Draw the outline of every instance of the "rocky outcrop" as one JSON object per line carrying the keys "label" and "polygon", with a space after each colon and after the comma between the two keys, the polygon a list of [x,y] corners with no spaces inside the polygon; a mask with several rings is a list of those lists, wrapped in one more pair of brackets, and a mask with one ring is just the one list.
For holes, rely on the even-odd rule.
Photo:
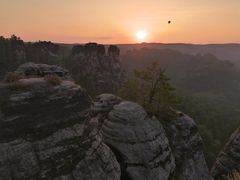
{"label": "rocky outcrop", "polygon": [[70,79],[69,72],[69,71],[59,66],[53,65],[42,64],[30,63],[26,63],[21,65],[20,65],[16,71],[14,72],[17,74],[22,75],[26,77],[43,77],[47,75],[53,75],[53,74],[65,79]]}
{"label": "rocky outcrop", "polygon": [[35,48],[35,50],[47,53],[52,56],[57,56],[58,54],[59,49],[59,45],[53,43],[49,41],[38,41],[40,42],[35,42],[31,45]]}
{"label": "rocky outcrop", "polygon": [[171,179],[172,175],[173,175],[175,166],[173,157],[166,137],[164,131],[161,126],[156,119],[150,118],[142,107],[136,104],[131,102],[124,101],[119,104],[115,106],[110,112],[104,122],[102,126],[102,132],[105,142],[110,146],[117,156],[121,166],[122,170],[122,179],[131,180],[143,180],[145,179],[158,180],[162,179],[163,180]]}
{"label": "rocky outcrop", "polygon": [[104,45],[93,43],[89,43],[85,45],[77,45],[72,48],[72,52],[68,62],[66,62],[66,66],[70,71],[74,79],[79,82],[87,89],[90,91],[92,90],[91,94],[112,93],[117,91],[123,81],[124,75],[120,62],[119,56],[120,52],[117,46],[109,46],[107,53],[106,52]]}
{"label": "rocky outcrop", "polygon": [[149,117],[145,110],[140,106],[134,103],[122,100],[120,98],[110,94],[102,94],[96,98],[92,110],[102,115],[97,117],[102,124],[100,127],[104,142],[110,147],[116,156],[121,167],[121,179],[137,179],[162,180],[166,179],[183,180],[210,180],[211,177],[204,158],[202,147],[202,141],[195,123],[192,119],[182,113],[178,113],[179,117],[175,120],[170,121],[165,124],[167,135],[159,120],[154,117]]}
{"label": "rocky outcrop", "polygon": [[105,49],[104,45],[99,44],[95,43],[88,43],[85,45],[77,45],[73,46],[71,55],[79,55],[90,56],[94,56],[99,55],[97,56],[105,55],[106,52]]}
{"label": "rocky outcrop", "polygon": [[218,156],[214,165],[212,169],[211,168],[211,173],[215,180],[226,180],[229,178],[225,177],[235,172],[240,172],[240,128],[238,128],[232,135],[225,147],[223,149]]}
{"label": "rocky outcrop", "polygon": [[192,119],[186,115],[180,112],[176,112],[177,116],[178,116],[175,120],[171,120],[165,123],[165,127],[172,151],[175,158],[176,167],[175,171],[175,175],[174,180],[208,180],[212,179],[206,164],[205,159],[203,152],[202,145],[202,140],[199,133],[196,125]]}
{"label": "rocky outcrop", "polygon": [[42,77],[26,78],[14,83],[8,83],[0,86],[1,99],[0,106],[0,180],[7,180],[41,179],[58,180],[62,179],[67,180],[120,180],[120,168],[115,156],[108,146],[103,142],[101,136],[98,132],[94,119],[89,118],[89,111],[92,101],[84,89],[72,82],[63,78],[59,85],[54,85],[50,84]]}
{"label": "rocky outcrop", "polygon": [[108,55],[113,56],[119,56],[120,54],[120,49],[116,46],[114,45],[110,45],[108,49]]}
{"label": "rocky outcrop", "polygon": [[[138,104],[124,100],[112,94],[103,94],[97,97],[94,103],[83,88],[73,82],[69,76],[68,71],[61,67],[28,63],[19,67],[15,72],[20,77],[10,83],[0,84],[0,180],[44,179],[55,180],[152,180],[211,180],[202,151],[202,142],[196,126],[192,119],[182,113],[175,119],[164,122],[164,127],[156,117],[150,115]],[[52,83],[53,77],[57,79],[57,83]],[[100,52],[101,46],[96,52]],[[239,141],[234,141],[234,145]],[[112,53],[116,53],[114,49]]]}

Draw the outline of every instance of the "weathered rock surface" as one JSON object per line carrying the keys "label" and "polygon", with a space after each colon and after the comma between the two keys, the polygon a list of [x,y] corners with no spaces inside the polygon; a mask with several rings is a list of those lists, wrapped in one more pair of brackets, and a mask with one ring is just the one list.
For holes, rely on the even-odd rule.
{"label": "weathered rock surface", "polygon": [[170,144],[175,160],[176,164],[175,175],[174,180],[207,180],[212,179],[206,164],[205,159],[203,152],[202,145],[202,140],[199,133],[196,125],[192,119],[186,115],[182,113],[178,113],[179,117],[174,120],[168,121],[166,127],[165,127]]}
{"label": "weathered rock surface", "polygon": [[104,144],[101,137],[98,132],[95,123],[89,120],[89,111],[92,101],[83,88],[70,81],[62,79],[61,84],[54,86],[50,84],[43,78],[29,78],[27,79],[22,79],[18,82],[13,84],[6,84],[0,87],[1,98],[0,105],[0,180],[18,180],[41,179],[58,180],[62,179],[67,180],[116,180],[120,179],[120,168],[115,156],[108,146]]}
{"label": "weathered rock surface", "polygon": [[122,179],[131,179],[142,180],[140,179],[159,180],[170,179],[173,175],[175,166],[173,157],[166,137],[163,129],[156,119],[151,119],[142,107],[136,104],[131,102],[124,101],[119,104],[114,106],[112,111],[109,113],[102,126],[102,133],[104,138],[104,142],[108,144],[117,155],[121,165],[123,174],[122,175]]}
{"label": "weathered rock surface", "polygon": [[101,131],[104,141],[112,150],[115,154],[121,166],[121,179],[142,180],[140,179],[159,180],[170,179],[173,175],[175,167],[174,160],[164,131],[160,123],[154,118],[150,118],[142,107],[133,102],[123,101],[119,98],[113,95],[108,94],[104,94],[97,97],[92,109],[105,115],[105,118],[101,127]]}
{"label": "weathered rock surface", "polygon": [[90,89],[95,89],[96,92],[93,92],[93,94],[110,93],[115,92],[119,88],[123,81],[124,75],[123,70],[121,66],[119,55],[120,51],[117,46],[109,46],[107,53],[106,52],[104,45],[93,43],[89,43],[85,45],[77,45],[72,48],[72,52],[68,62],[66,64],[67,67],[73,75],[73,78],[82,84],[85,88]]}
{"label": "weathered rock surface", "polygon": [[[126,101],[112,94],[101,94],[93,102],[84,89],[70,80],[67,70],[60,67],[28,63],[20,66],[15,73],[23,75],[17,82],[1,84],[0,87],[0,180],[44,179],[55,180],[178,180],[211,180],[202,151],[202,142],[196,126],[192,119],[181,113],[178,118],[164,123],[164,129],[158,118],[150,117],[142,107],[135,103]],[[87,48],[88,56],[98,57],[104,55],[103,46],[99,46],[94,50],[95,44],[89,44]],[[228,146],[229,152],[225,150],[229,154],[238,155],[239,131]],[[51,84],[47,78],[53,74],[60,78],[59,84]],[[109,51],[112,57],[118,55],[118,51],[114,46]],[[228,164],[233,163],[231,166],[237,167],[236,163],[229,160]]]}
{"label": "weathered rock surface", "polygon": [[114,105],[119,104],[122,100],[121,98],[116,96],[112,94],[102,94],[96,97],[93,105],[92,108],[91,108],[94,113],[98,113],[103,114],[107,113],[111,110],[112,110]]}
{"label": "weathered rock surface", "polygon": [[101,127],[101,131],[104,141],[112,150],[115,154],[121,166],[122,174],[122,179],[147,179],[151,180],[164,179],[189,180],[209,180],[211,177],[204,158],[202,147],[202,140],[198,132],[197,126],[191,118],[179,112],[179,117],[175,120],[169,121],[165,126],[168,136],[165,135],[165,131],[159,121],[153,117],[149,117],[143,108],[135,103],[124,101],[113,95],[107,94],[103,94],[97,97],[92,108],[94,112],[98,112],[104,117],[99,118],[103,123]]}
{"label": "weathered rock surface", "polygon": [[59,52],[59,45],[53,43],[49,41],[37,41],[39,42],[35,42],[32,44],[35,49],[35,53],[36,51],[37,50],[43,52],[48,53],[48,55],[55,56],[57,56]]}
{"label": "weathered rock surface", "polygon": [[214,165],[212,169],[211,168],[211,173],[215,180],[227,180],[226,176],[236,171],[237,172],[239,172],[240,170],[240,128],[238,128],[232,135],[229,140],[225,147],[223,149],[218,156]]}
{"label": "weathered rock surface", "polygon": [[42,64],[30,63],[27,63],[20,65],[16,71],[14,72],[20,75],[26,76],[27,77],[29,76],[43,77],[47,75],[50,75],[55,74],[63,78],[68,79],[70,78],[68,70],[65,69],[59,66],[53,65]]}

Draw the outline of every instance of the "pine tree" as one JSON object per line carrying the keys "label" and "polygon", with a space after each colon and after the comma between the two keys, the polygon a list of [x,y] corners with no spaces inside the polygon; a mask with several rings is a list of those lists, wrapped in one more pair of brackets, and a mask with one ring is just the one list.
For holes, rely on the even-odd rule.
{"label": "pine tree", "polygon": [[135,78],[127,81],[123,87],[120,92],[120,96],[129,100],[135,101],[140,104],[150,113],[159,117],[160,118],[167,119],[174,115],[175,115],[173,109],[176,108],[179,103],[179,98],[175,95],[174,88],[170,84],[170,79],[165,75],[165,71],[161,68],[157,62],[155,62],[149,67],[144,70],[135,70]]}

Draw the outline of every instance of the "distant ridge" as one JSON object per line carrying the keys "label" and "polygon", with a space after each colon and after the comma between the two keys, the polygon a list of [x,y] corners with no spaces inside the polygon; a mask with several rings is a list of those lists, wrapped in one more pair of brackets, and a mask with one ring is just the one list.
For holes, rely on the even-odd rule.
{"label": "distant ridge", "polygon": [[161,49],[170,49],[177,50],[183,53],[192,54],[199,54],[197,53],[204,54],[212,54],[216,56],[218,58],[222,60],[228,60],[233,62],[240,61],[240,44],[236,43],[218,44],[198,44],[178,43],[171,43],[167,44],[161,43],[143,43],[141,44],[119,44],[118,46],[120,49],[122,53],[124,53],[132,49],[148,48]]}

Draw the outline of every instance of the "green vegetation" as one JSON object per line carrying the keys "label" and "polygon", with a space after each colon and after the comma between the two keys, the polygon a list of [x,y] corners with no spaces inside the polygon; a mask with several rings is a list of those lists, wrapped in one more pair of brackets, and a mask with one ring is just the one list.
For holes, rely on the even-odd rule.
{"label": "green vegetation", "polygon": [[[156,49],[144,48],[137,50],[130,50],[121,56],[123,68],[126,72],[127,80],[119,91],[119,95],[128,100],[137,102],[145,107],[149,112],[157,115],[161,118],[171,115],[170,107],[178,109],[187,114],[194,119],[198,126],[204,143],[204,148],[207,162],[210,167],[214,161],[216,156],[229,138],[231,134],[240,124],[240,96],[239,92],[240,84],[240,72],[239,67],[228,61],[223,61],[210,54],[195,54],[197,55],[184,54],[177,51],[166,49]],[[82,87],[86,88],[89,94],[94,95],[104,92],[110,92],[114,93],[116,91],[110,91],[111,86],[106,86],[106,90],[99,92],[97,87],[92,85],[91,81],[97,81],[97,76],[81,75],[81,68],[86,68],[82,65],[88,63],[88,59],[75,60],[70,56],[71,52],[71,45],[56,45],[50,42],[24,43],[19,37],[13,36],[9,38],[0,37],[0,79],[4,78],[7,72],[13,72],[20,64],[31,61],[32,62],[61,65],[70,70],[72,76]],[[8,87],[14,90],[26,88],[23,84],[17,82],[18,78],[13,74],[9,74],[5,81],[10,82]],[[54,80],[53,84],[59,84],[58,80]],[[181,97],[181,103],[176,95],[176,94]],[[99,69],[105,72],[106,69]],[[167,77],[171,78],[170,82]],[[175,87],[176,91],[171,87]]]}
{"label": "green vegetation", "polygon": [[0,37],[0,78],[4,76],[6,73],[6,72],[15,70],[18,65],[22,63],[26,62],[26,58],[24,53],[22,53],[24,50],[24,42],[19,38],[13,35],[12,37],[8,39],[3,37]]}
{"label": "green vegetation", "polygon": [[5,77],[5,82],[9,83],[13,83],[18,81],[19,80],[23,78],[24,77],[20,75],[13,72],[8,72]]}
{"label": "green vegetation", "polygon": [[16,70],[17,67],[21,64],[28,62],[32,62],[50,64],[60,64],[61,62],[61,56],[58,55],[59,47],[59,46],[52,43],[51,42],[41,41],[33,43],[26,43],[18,37],[14,35],[13,35],[9,38],[5,38],[1,36],[0,37],[0,79],[2,79],[7,72]]}
{"label": "green vegetation", "polygon": [[233,64],[227,61],[223,61],[210,54],[200,54],[194,55],[184,54],[177,51],[164,49],[152,49],[144,48],[139,50],[133,50],[129,51],[122,57],[122,61],[124,68],[127,71],[128,77],[134,77],[134,69],[143,69],[152,64],[152,62],[157,61],[162,68],[166,69],[165,75],[171,78],[171,85],[176,88],[176,92],[181,98],[181,102],[177,108],[194,119],[198,126],[204,143],[204,151],[209,168],[215,160],[216,156],[223,147],[231,135],[240,124],[240,109],[239,111],[240,101],[239,89],[240,81],[240,70]]}
{"label": "green vegetation", "polygon": [[179,102],[179,98],[174,94],[174,88],[170,85],[169,80],[166,76],[164,72],[159,66],[157,62],[153,62],[151,66],[147,67],[146,70],[135,70],[135,77],[129,80],[124,84],[122,89],[119,91],[119,95],[124,98],[128,100],[134,101],[140,104],[150,113],[155,115],[160,118],[164,119],[169,118],[174,115],[172,109],[177,107]]}
{"label": "green vegetation", "polygon": [[216,156],[226,143],[230,136],[235,130],[239,126],[240,120],[240,111],[236,101],[235,103],[231,100],[226,97],[217,97],[220,95],[215,95],[205,94],[195,94],[193,95],[183,96],[179,109],[193,118],[199,127],[200,133],[203,139],[204,145],[204,149],[207,162],[209,166],[215,161]]}
{"label": "green vegetation", "polygon": [[53,75],[48,75],[44,76],[44,79],[50,84],[54,86],[60,85],[62,81],[62,80],[59,76],[52,74]]}

